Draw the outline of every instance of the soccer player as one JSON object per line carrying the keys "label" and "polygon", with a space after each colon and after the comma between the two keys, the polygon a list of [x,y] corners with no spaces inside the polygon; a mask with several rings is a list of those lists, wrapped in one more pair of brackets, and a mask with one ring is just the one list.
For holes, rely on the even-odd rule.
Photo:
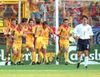
{"label": "soccer player", "polygon": [[8,63],[8,57],[9,49],[13,50],[12,49],[13,41],[14,32],[17,27],[16,21],[17,20],[13,19],[12,18],[11,23],[10,22],[7,28],[4,32],[4,34],[6,38],[6,61],[5,65],[9,64]]}
{"label": "soccer player", "polygon": [[43,40],[42,35],[42,26],[39,19],[36,19],[36,24],[33,28],[32,30],[34,35],[35,35],[34,40],[34,48],[37,50],[33,52],[33,58],[35,61],[31,63],[34,64],[36,63],[36,51],[38,51],[38,53],[42,61],[43,61],[44,57],[42,51],[41,50],[43,42],[42,44]]}
{"label": "soccer player", "polygon": [[48,60],[46,53],[47,51],[46,52],[49,41],[49,38],[51,37],[49,37],[52,32],[53,35],[53,30],[49,27],[47,22],[45,21],[44,20],[42,28],[42,32],[43,44],[42,49],[43,47],[43,52],[45,63],[48,64],[49,63]]}
{"label": "soccer player", "polygon": [[34,38],[32,30],[34,26],[35,22],[33,19],[29,19],[29,24],[26,26],[28,26],[28,30],[24,32],[25,34],[26,41],[25,48],[27,48],[31,51],[32,55],[32,63],[35,63],[34,54]]}
{"label": "soccer player", "polygon": [[21,50],[22,48],[21,53],[20,62],[18,63],[23,64],[23,59],[24,53],[26,46],[25,48],[26,41],[25,32],[29,31],[28,30],[28,19],[26,18],[22,18],[22,20],[20,24],[21,27],[23,32],[22,41],[22,46]]}
{"label": "soccer player", "polygon": [[60,45],[59,50],[60,50],[58,54],[56,59],[59,60],[59,58],[64,51],[65,64],[66,66],[68,63],[68,54],[69,42],[70,30],[70,26],[69,28],[68,22],[69,22],[67,18],[66,17],[63,21],[63,23],[58,29],[57,34],[59,37],[59,47]]}
{"label": "soccer player", "polygon": [[90,46],[92,47],[93,43],[93,32],[91,27],[88,23],[88,17],[86,16],[82,16],[82,23],[76,26],[74,30],[74,35],[77,41],[77,49],[78,61],[77,68],[79,68],[81,61],[81,55],[83,50],[85,55],[85,60],[84,64],[85,68],[87,68],[88,62],[88,54]]}
{"label": "soccer player", "polygon": [[20,61],[21,54],[22,42],[22,38],[23,32],[20,25],[19,25],[15,31],[14,33],[14,37],[13,48],[12,57],[13,57],[12,61],[15,65],[16,64]]}

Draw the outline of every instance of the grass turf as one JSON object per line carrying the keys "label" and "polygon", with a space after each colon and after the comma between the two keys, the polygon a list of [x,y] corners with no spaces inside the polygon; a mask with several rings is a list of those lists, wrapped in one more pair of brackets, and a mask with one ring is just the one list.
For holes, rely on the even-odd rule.
{"label": "grass turf", "polygon": [[88,69],[84,69],[83,65],[80,65],[82,66],[78,69],[76,69],[76,65],[66,65],[68,66],[64,65],[17,65],[13,66],[0,66],[0,77],[100,77],[100,65],[89,65],[89,68]]}

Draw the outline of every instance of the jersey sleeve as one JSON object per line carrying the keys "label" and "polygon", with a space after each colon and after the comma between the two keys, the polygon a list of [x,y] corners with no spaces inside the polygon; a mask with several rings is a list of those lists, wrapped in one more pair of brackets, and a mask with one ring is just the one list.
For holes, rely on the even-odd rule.
{"label": "jersey sleeve", "polygon": [[89,35],[92,36],[93,36],[92,26],[91,28],[90,26],[89,31]]}

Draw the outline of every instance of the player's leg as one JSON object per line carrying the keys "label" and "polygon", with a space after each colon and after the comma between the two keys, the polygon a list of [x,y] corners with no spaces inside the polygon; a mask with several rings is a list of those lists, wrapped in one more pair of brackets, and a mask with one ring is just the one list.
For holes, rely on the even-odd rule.
{"label": "player's leg", "polygon": [[65,50],[64,55],[65,61],[65,65],[69,64],[68,63],[68,47],[66,47]]}
{"label": "player's leg", "polygon": [[81,61],[81,57],[82,51],[78,51],[77,54],[78,59],[77,68],[81,67],[80,66]]}
{"label": "player's leg", "polygon": [[86,69],[87,68],[88,62],[88,54],[90,46],[89,45],[89,40],[87,40],[83,43],[85,43],[84,45],[84,49],[85,59],[84,65]]}
{"label": "player's leg", "polygon": [[6,61],[5,65],[9,64],[8,63],[8,55],[9,47],[10,46],[6,45]]}
{"label": "player's leg", "polygon": [[36,50],[33,43],[33,40],[27,40],[26,44],[29,49],[30,49],[31,53],[31,63],[32,65],[36,64]]}
{"label": "player's leg", "polygon": [[38,54],[40,58],[40,63],[42,59],[43,62],[44,58],[42,51],[41,52],[42,46],[42,40],[43,42],[42,37],[38,37],[36,40],[36,49],[38,52]]}
{"label": "player's leg", "polygon": [[82,42],[84,41],[78,40],[77,47],[77,55],[78,59],[77,68],[81,67],[80,66],[81,60],[81,56],[83,49],[83,47]]}
{"label": "player's leg", "polygon": [[11,55],[12,57],[11,62],[14,64],[18,63],[17,62],[17,57],[18,53],[17,55],[17,50],[16,46],[13,46],[13,51]]}
{"label": "player's leg", "polygon": [[63,52],[64,46],[63,45],[63,41],[60,40],[59,45],[59,51],[57,55],[56,59],[59,63],[59,58],[60,58]]}
{"label": "player's leg", "polygon": [[24,54],[26,48],[26,44],[22,44],[20,57],[20,63],[23,64],[23,60]]}
{"label": "player's leg", "polygon": [[87,68],[88,62],[88,50],[86,50],[84,51],[85,57],[85,63],[84,61],[85,65],[84,63],[85,68]]}
{"label": "player's leg", "polygon": [[40,58],[40,63],[42,61],[43,62],[44,61],[44,57],[42,52],[41,49],[36,50],[38,51],[38,54]]}
{"label": "player's leg", "polygon": [[47,52],[48,40],[44,40],[43,45],[42,51],[44,56],[45,63],[48,64],[49,63],[47,55]]}
{"label": "player's leg", "polygon": [[17,61],[16,59],[17,64],[21,64],[21,58],[20,60],[21,55],[21,51],[22,45],[21,43],[18,44],[17,53],[17,57],[16,55]]}
{"label": "player's leg", "polygon": [[48,64],[49,63],[46,51],[46,48],[43,48],[42,50],[44,58],[45,63]]}
{"label": "player's leg", "polygon": [[65,52],[64,52],[65,64],[66,66],[68,63],[68,54],[69,42],[68,40],[65,40],[64,44],[64,48]]}
{"label": "player's leg", "polygon": [[22,43],[21,52],[20,59],[20,63],[23,64],[23,60],[24,54],[26,47],[26,37],[22,37]]}
{"label": "player's leg", "polygon": [[32,61],[31,61],[34,65],[36,62],[36,49],[35,49],[33,44],[31,45],[31,49],[32,53],[31,51],[32,57]]}
{"label": "player's leg", "polygon": [[7,40],[6,43],[6,61],[5,65],[9,64],[8,63],[8,58],[9,50],[12,49],[12,40],[10,39],[11,40]]}

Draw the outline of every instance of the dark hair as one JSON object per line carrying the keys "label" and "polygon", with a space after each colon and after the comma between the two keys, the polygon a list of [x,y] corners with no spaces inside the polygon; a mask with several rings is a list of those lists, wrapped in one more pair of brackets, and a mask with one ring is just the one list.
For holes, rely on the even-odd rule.
{"label": "dark hair", "polygon": [[12,20],[11,18],[11,21],[15,21],[17,20],[13,18]]}
{"label": "dark hair", "polygon": [[34,19],[36,20],[36,24],[40,24],[40,19]]}
{"label": "dark hair", "polygon": [[68,21],[68,19],[66,18],[62,20],[64,21],[62,22]]}
{"label": "dark hair", "polygon": [[22,22],[21,20],[22,23],[27,22],[28,19],[26,18],[22,18]]}
{"label": "dark hair", "polygon": [[49,22],[45,21],[44,20],[43,25],[48,25],[48,23]]}
{"label": "dark hair", "polygon": [[34,21],[31,17],[29,20],[29,24],[30,22],[31,21],[35,22]]}
{"label": "dark hair", "polygon": [[88,19],[88,17],[84,15],[80,18],[82,19],[84,18]]}
{"label": "dark hair", "polygon": [[12,21],[10,22],[15,21],[16,21],[16,24],[18,24],[18,21],[14,18],[10,20]]}

